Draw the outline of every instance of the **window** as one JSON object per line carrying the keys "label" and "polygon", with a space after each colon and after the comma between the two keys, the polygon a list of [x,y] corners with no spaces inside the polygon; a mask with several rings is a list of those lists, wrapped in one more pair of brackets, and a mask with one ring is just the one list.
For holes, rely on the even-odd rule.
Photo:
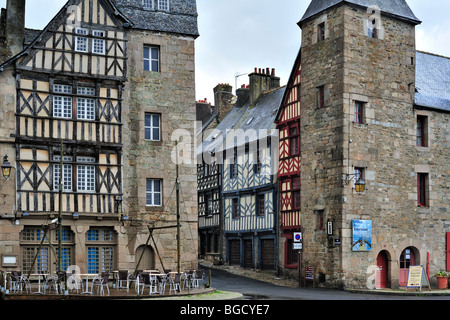
{"label": "window", "polygon": [[236,178],[238,175],[238,171],[237,154],[237,150],[235,147],[234,151],[234,155],[232,160],[231,160],[232,162],[229,167],[230,174],[230,178]]}
{"label": "window", "polygon": [[105,31],[94,30],[93,32],[93,36],[97,38],[93,38],[92,45],[92,52],[96,54],[100,54],[104,55],[105,53],[105,39],[104,39],[106,34]]}
{"label": "window", "polygon": [[320,42],[324,40],[325,40],[325,22],[318,24],[318,31],[317,29],[318,33],[318,42]]}
{"label": "window", "polygon": [[261,153],[258,147],[256,154],[256,163],[254,165],[254,172],[256,173],[260,173],[262,168],[261,155]]}
{"label": "window", "polygon": [[265,198],[264,194],[262,194],[257,196],[258,205],[258,209],[257,214],[259,216],[264,216],[265,214]]}
{"label": "window", "polygon": [[360,101],[355,101],[354,118],[354,122],[357,123],[362,124],[364,121],[364,103]]}
{"label": "window", "polygon": [[[95,120],[95,101],[94,99],[86,98],[77,98],[77,118],[83,120]],[[95,90],[94,88],[84,87],[78,87],[77,90],[78,95],[93,95],[95,94]]]}
{"label": "window", "polygon": [[301,205],[300,200],[300,178],[298,177],[293,179],[292,180],[292,205],[293,209],[300,209]]}
{"label": "window", "polygon": [[416,141],[416,145],[420,147],[426,147],[428,146],[427,141],[427,126],[428,118],[425,116],[417,116],[417,128]]}
{"label": "window", "polygon": [[290,146],[289,144],[290,151],[290,155],[298,155],[299,153],[299,131],[297,126],[295,126],[288,129],[290,130],[289,135],[290,133]]}
{"label": "window", "polygon": [[143,7],[146,9],[153,9],[153,0],[143,0]]}
{"label": "window", "polygon": [[368,37],[370,38],[377,39],[378,37],[378,32],[376,26],[377,22],[376,19],[372,19],[374,20],[369,21],[368,33]]}
{"label": "window", "polygon": [[90,163],[95,163],[95,158],[87,157],[77,157],[77,163],[86,163],[86,165],[77,165],[77,190],[83,192],[95,192],[95,165],[87,165]]}
{"label": "window", "polygon": [[91,228],[87,233],[87,253],[88,274],[94,274],[104,272],[112,272],[114,265],[114,247],[116,244],[116,240],[114,236],[114,231],[109,228]]}
{"label": "window", "polygon": [[144,46],[144,70],[147,71],[159,72],[159,69],[160,51],[159,47],[151,46]]}
{"label": "window", "polygon": [[149,206],[162,206],[162,180],[158,179],[147,179],[146,186],[146,205]]}
{"label": "window", "polygon": [[358,181],[360,179],[364,179],[364,168],[359,167],[355,167],[354,170],[354,182]]}
{"label": "window", "polygon": [[62,118],[71,119],[72,117],[72,98],[70,97],[54,96],[53,99],[53,113],[54,117],[58,118]]}
{"label": "window", "polygon": [[[53,116],[59,118],[68,118],[68,119],[72,118],[72,97],[62,96],[53,96]],[[56,84],[53,87],[54,93],[71,94],[72,92],[72,87],[68,85]]]}
{"label": "window", "polygon": [[[72,179],[73,181],[72,174],[72,165],[70,164],[64,164],[64,162],[72,162],[72,157],[63,156],[63,174],[62,179],[63,191],[68,192],[72,191]],[[61,173],[60,167],[61,167],[59,162],[58,164],[54,164],[53,183],[53,187],[54,191],[59,191],[60,177],[60,171]],[[60,162],[60,156],[54,156],[52,160]]]}
{"label": "window", "polygon": [[[44,230],[40,227],[25,226],[23,230],[20,234],[21,249],[22,255],[22,265],[23,269],[28,271],[33,266],[31,270],[32,273],[50,273],[54,271],[54,266],[57,264],[58,248],[56,248],[56,257],[54,254],[50,254],[50,248],[47,243],[47,240],[51,240],[52,243],[58,242],[59,236],[59,230],[49,230],[44,243],[41,247],[41,241],[44,235]],[[74,236],[69,227],[63,227],[62,232],[62,239],[61,264],[62,270],[66,270],[72,263],[73,258]]]}
{"label": "window", "polygon": [[211,216],[213,213],[212,199],[210,195],[205,195],[204,202],[205,200],[205,215],[207,216]]}
{"label": "window", "polygon": [[324,210],[316,210],[316,231],[323,231],[324,229]]}
{"label": "window", "polygon": [[88,52],[88,38],[80,35],[88,35],[88,31],[87,29],[77,28],[76,27],[75,32],[77,35],[75,38],[75,51],[82,52]]}
{"label": "window", "polygon": [[240,215],[239,208],[239,199],[237,198],[233,198],[232,201],[232,211],[233,219],[239,219]]}
{"label": "window", "polygon": [[169,9],[169,0],[158,0],[158,10],[164,11],[168,11]]}
{"label": "window", "polygon": [[424,207],[427,206],[428,195],[427,192],[428,178],[428,174],[426,173],[418,173],[417,175],[418,179],[418,183],[417,187],[418,193],[418,206]]}
{"label": "window", "polygon": [[161,140],[160,135],[161,124],[160,126],[161,119],[161,115],[159,114],[154,114],[146,113],[145,116],[145,140],[155,141],[159,141]]}
{"label": "window", "polygon": [[319,86],[317,89],[317,108],[322,109],[320,108],[324,108],[325,102],[325,86]]}

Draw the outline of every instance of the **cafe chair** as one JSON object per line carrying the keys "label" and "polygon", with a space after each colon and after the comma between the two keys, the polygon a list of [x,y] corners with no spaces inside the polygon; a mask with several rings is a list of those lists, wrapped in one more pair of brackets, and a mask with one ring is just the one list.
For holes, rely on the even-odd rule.
{"label": "cafe chair", "polygon": [[181,273],[177,273],[172,277],[170,279],[170,285],[169,294],[173,292],[171,291],[177,292],[177,289],[181,294],[181,288],[180,284],[181,280]]}
{"label": "cafe chair", "polygon": [[110,295],[108,283],[109,281],[109,272],[102,272],[101,276],[96,276],[93,280],[92,285],[92,289],[93,293],[95,290],[93,289],[96,289],[98,294],[103,295],[101,296],[105,295],[104,287],[105,288],[106,288],[109,296],[109,293]]}

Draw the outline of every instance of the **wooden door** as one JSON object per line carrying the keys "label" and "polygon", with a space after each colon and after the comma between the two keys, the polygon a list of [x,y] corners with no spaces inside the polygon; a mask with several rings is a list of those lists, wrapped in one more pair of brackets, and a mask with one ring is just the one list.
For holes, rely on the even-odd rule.
{"label": "wooden door", "polygon": [[230,265],[240,265],[240,240],[230,240],[229,243],[229,252],[230,262],[229,260]]}
{"label": "wooden door", "polygon": [[408,285],[407,284],[409,268],[409,267],[415,265],[415,257],[413,248],[409,247],[402,252],[402,253],[400,257],[400,261],[399,280],[399,285],[400,287]]}
{"label": "wooden door", "polygon": [[253,266],[252,259],[253,255],[252,240],[244,240],[244,268],[252,268]]}
{"label": "wooden door", "polygon": [[275,268],[275,259],[274,261],[275,249],[274,240],[272,239],[262,239],[261,242],[261,269],[266,270],[274,270]]}
{"label": "wooden door", "polygon": [[377,259],[377,266],[376,283],[376,287],[377,289],[386,288],[388,287],[388,259],[387,255],[385,251],[381,251],[378,256]]}

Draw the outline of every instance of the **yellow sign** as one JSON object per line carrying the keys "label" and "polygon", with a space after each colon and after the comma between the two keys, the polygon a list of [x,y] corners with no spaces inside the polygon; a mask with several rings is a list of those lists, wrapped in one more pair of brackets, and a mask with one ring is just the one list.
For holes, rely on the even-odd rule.
{"label": "yellow sign", "polygon": [[424,267],[422,266],[410,266],[409,269],[407,285],[407,289],[411,287],[414,288],[418,288],[422,289],[422,286],[427,285],[430,291],[431,289],[430,284],[428,280],[428,278],[425,274]]}
{"label": "yellow sign", "polygon": [[421,287],[422,285],[423,267],[421,266],[410,266],[409,271],[408,278],[407,287]]}

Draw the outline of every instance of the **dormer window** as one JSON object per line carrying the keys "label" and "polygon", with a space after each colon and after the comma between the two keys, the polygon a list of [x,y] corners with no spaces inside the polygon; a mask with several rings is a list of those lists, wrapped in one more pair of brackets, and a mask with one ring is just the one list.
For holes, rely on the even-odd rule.
{"label": "dormer window", "polygon": [[158,10],[165,11],[169,11],[169,0],[157,0],[158,2]]}
{"label": "dormer window", "polygon": [[143,0],[143,5],[144,9],[149,9],[153,10],[153,0]]}
{"label": "dormer window", "polygon": [[149,10],[168,11],[169,11],[169,0],[143,0],[143,8]]}

